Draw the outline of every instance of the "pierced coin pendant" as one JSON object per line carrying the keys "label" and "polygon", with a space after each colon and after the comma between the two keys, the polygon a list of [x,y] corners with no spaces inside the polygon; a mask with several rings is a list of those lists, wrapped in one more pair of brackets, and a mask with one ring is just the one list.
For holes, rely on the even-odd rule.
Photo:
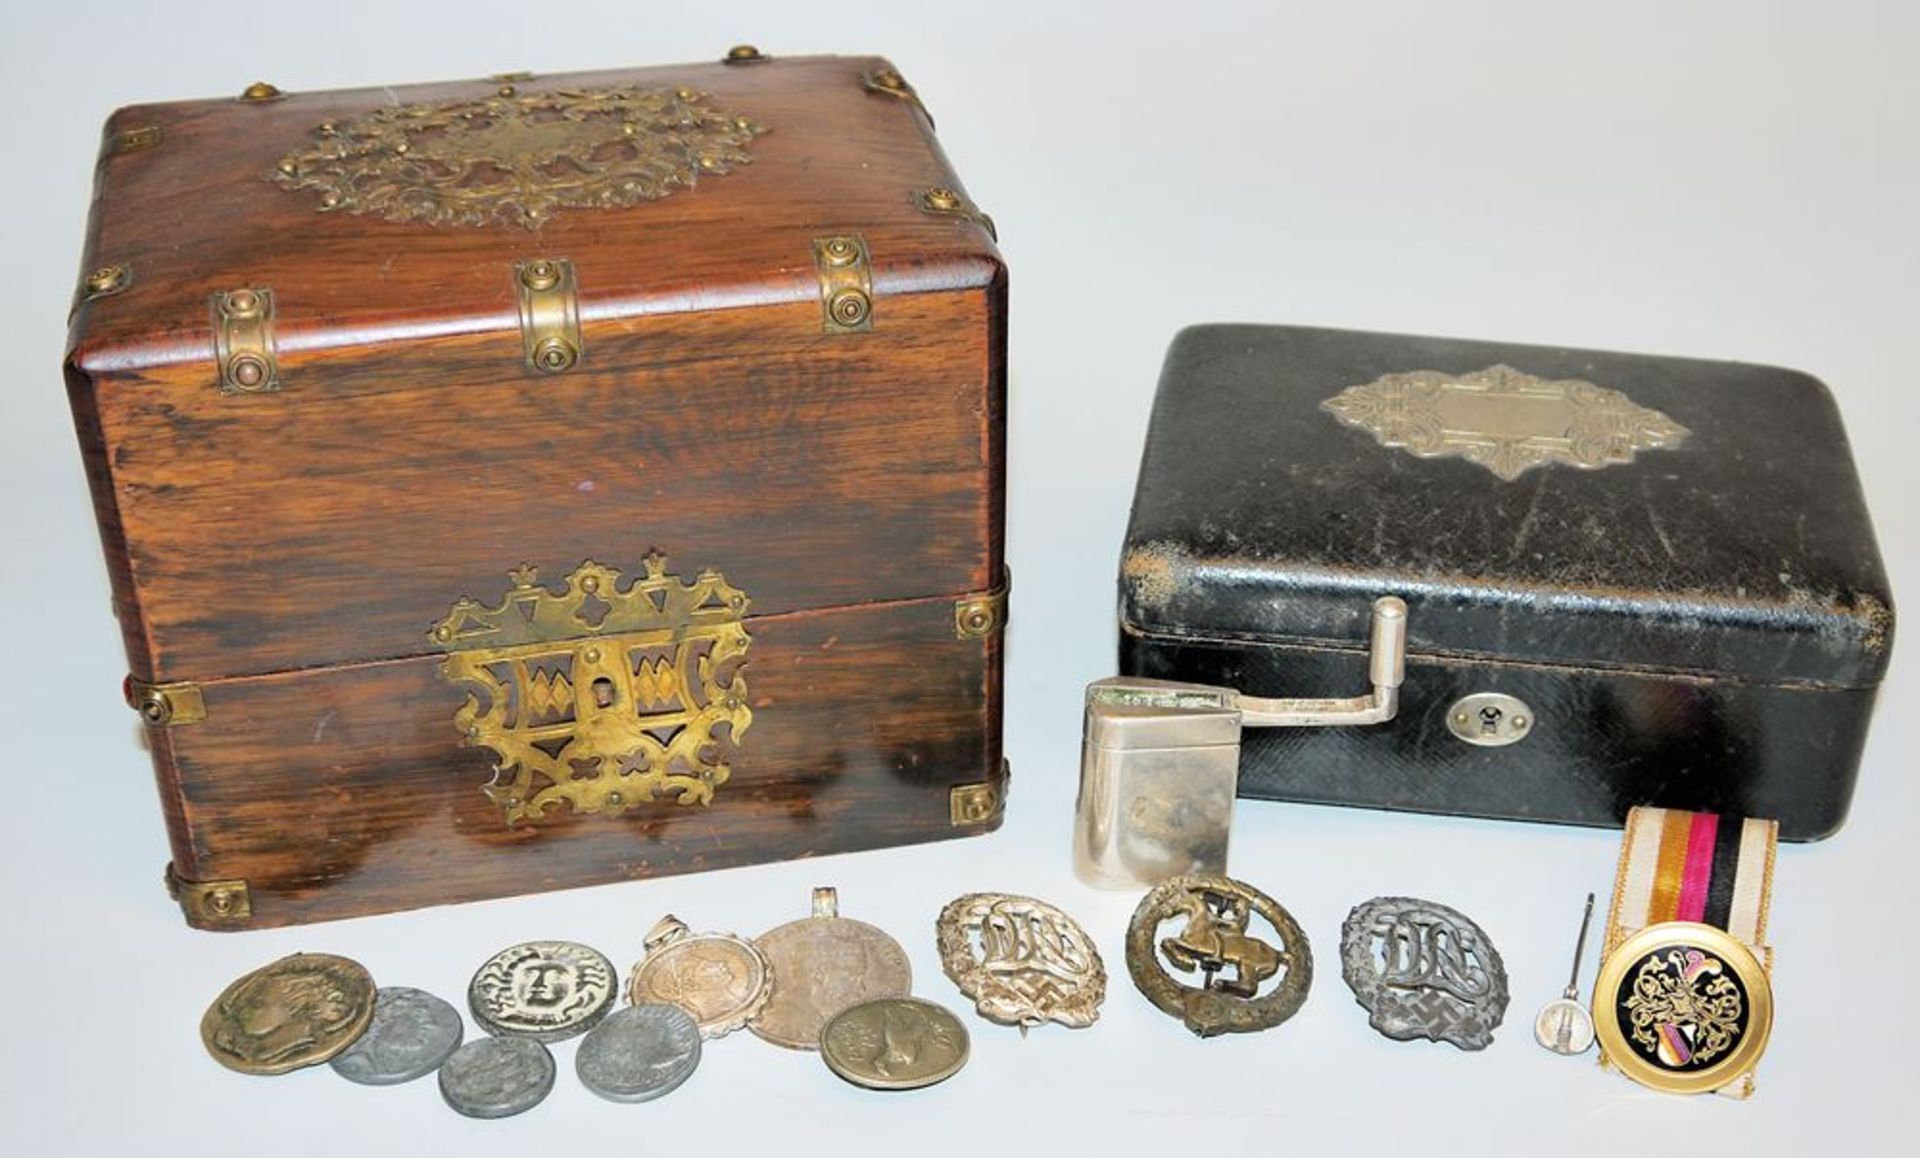
{"label": "pierced coin pendant", "polygon": [[936,924],[937,940],[944,971],[986,1020],[1027,1029],[1051,1020],[1076,1029],[1094,1023],[1107,985],[1104,965],[1093,943],[1081,927],[1058,908],[1031,898],[993,893],[974,893],[959,897],[943,909]]}
{"label": "pierced coin pendant", "polygon": [[703,1039],[715,1039],[744,1026],[765,1008],[773,993],[772,970],[765,954],[750,941],[728,933],[692,933],[684,923],[668,914],[645,937],[645,957],[633,968],[627,989],[628,1001],[634,1005],[665,1004],[679,1007],[692,1017]]}
{"label": "pierced coin pendant", "polygon": [[1485,1049],[1503,1018],[1509,997],[1502,959],[1483,929],[1459,912],[1439,903],[1404,897],[1379,897],[1353,908],[1342,927],[1342,975],[1361,1006],[1369,1011],[1372,1028],[1395,1040],[1427,1039],[1447,1042],[1465,1050]]}
{"label": "pierced coin pendant", "polygon": [[887,997],[906,997],[911,991],[911,970],[905,952],[893,938],[870,924],[838,916],[836,890],[816,887],[813,894],[813,915],[775,928],[753,941],[770,965],[775,982],[768,1002],[747,1025],[757,1036],[788,1049],[819,1050],[822,1031],[829,1019],[850,1005]]}
{"label": "pierced coin pendant", "polygon": [[[1134,984],[1157,1008],[1182,1020],[1198,1037],[1263,1030],[1284,1022],[1300,1009],[1312,984],[1312,957],[1308,940],[1290,914],[1272,898],[1243,882],[1220,876],[1188,875],[1171,878],[1147,893],[1134,913],[1127,932],[1126,959]],[[1250,919],[1256,914],[1271,926],[1280,944],[1272,945],[1249,931]],[[1196,988],[1177,981],[1168,968],[1183,974],[1199,973],[1203,983]],[[1182,924],[1169,935],[1161,936],[1161,925],[1177,920]]]}

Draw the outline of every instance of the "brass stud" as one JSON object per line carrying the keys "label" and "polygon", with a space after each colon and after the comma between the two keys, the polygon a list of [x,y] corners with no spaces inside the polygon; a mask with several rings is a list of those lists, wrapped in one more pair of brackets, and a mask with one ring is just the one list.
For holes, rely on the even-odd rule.
{"label": "brass stud", "polygon": [[253,354],[236,355],[229,363],[228,374],[230,380],[242,389],[255,389],[264,383],[268,375],[268,369],[263,359]]}
{"label": "brass stud", "polygon": [[85,298],[89,300],[118,293],[127,288],[131,280],[131,272],[128,266],[120,265],[109,265],[98,268],[88,275],[84,282]]}
{"label": "brass stud", "polygon": [[554,261],[542,259],[527,263],[522,269],[521,278],[523,283],[528,289],[536,291],[547,291],[558,285],[561,279],[561,271]]}
{"label": "brass stud", "polygon": [[549,337],[538,344],[535,349],[533,361],[536,368],[545,373],[561,373],[571,368],[577,361],[578,353],[573,344],[559,337]]}
{"label": "brass stud", "polygon": [[163,694],[157,691],[148,691],[143,696],[139,705],[139,714],[147,723],[157,726],[164,726],[171,718],[172,712],[170,703]]}
{"label": "brass stud", "polygon": [[624,802],[624,797],[619,791],[609,791],[605,796],[605,803],[614,806],[621,806]]}
{"label": "brass stud", "polygon": [[964,201],[955,190],[945,187],[934,187],[927,190],[924,195],[924,202],[929,209],[946,212],[956,211],[962,208]]}
{"label": "brass stud", "polygon": [[518,90],[511,84],[501,85],[497,90],[497,96],[504,98],[511,98],[515,96]]}
{"label": "brass stud", "polygon": [[848,237],[834,237],[824,243],[821,250],[822,255],[830,266],[841,267],[853,264],[859,258],[859,247]]}
{"label": "brass stud", "polygon": [[283,92],[272,84],[264,81],[257,81],[243,89],[239,99],[244,102],[255,103],[261,103],[277,100],[284,96]]}
{"label": "brass stud", "polygon": [[256,293],[250,289],[242,288],[230,292],[226,298],[228,314],[236,316],[244,316],[256,313],[260,307],[260,302]]}
{"label": "brass stud", "polygon": [[283,159],[278,165],[279,171],[285,175],[292,176],[297,174],[298,168],[297,163],[290,159]]}
{"label": "brass stud", "polygon": [[832,295],[829,304],[829,312],[837,324],[850,328],[859,326],[866,322],[871,312],[871,303],[867,294],[856,288],[843,288]]}
{"label": "brass stud", "polygon": [[737,64],[761,63],[771,59],[752,44],[739,44],[730,48],[722,59],[722,63],[739,65]]}
{"label": "brass stud", "polygon": [[904,78],[897,70],[890,68],[875,71],[871,76],[870,81],[873,87],[896,93],[907,91],[908,86]]}

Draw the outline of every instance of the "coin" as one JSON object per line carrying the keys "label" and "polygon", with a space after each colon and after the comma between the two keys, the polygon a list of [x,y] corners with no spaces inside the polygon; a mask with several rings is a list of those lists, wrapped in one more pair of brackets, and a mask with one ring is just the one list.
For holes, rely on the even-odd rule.
{"label": "coin", "polygon": [[772,971],[764,954],[750,942],[731,934],[712,933],[692,934],[684,923],[669,914],[658,923],[645,940],[646,955],[630,975],[627,997],[634,1004],[663,1003],[680,1007],[693,1016],[703,1038],[717,1038],[744,1026],[765,1006],[772,993]]}
{"label": "coin", "polygon": [[366,1030],[374,1010],[374,984],[366,969],[356,962],[338,956],[302,953],[285,957],[233,981],[208,1008],[201,1021],[201,1037],[209,1053],[223,1065],[240,1072],[263,1075],[278,1074],[327,1061],[350,1046]]}
{"label": "coin", "polygon": [[601,1097],[620,1102],[645,1102],[672,1092],[690,1077],[700,1062],[702,1035],[692,1016],[677,1006],[655,1003],[631,1005],[610,1015],[582,1040],[575,1058],[576,1072],[583,1085]]}
{"label": "coin", "polygon": [[1105,968],[1096,948],[1080,926],[1059,909],[1032,898],[992,893],[961,895],[942,910],[935,927],[944,972],[976,1005],[977,1011],[988,1020],[1027,1029],[1050,1019],[1079,1029],[1095,1022],[1106,987]]}
{"label": "coin", "polygon": [[552,1089],[556,1070],[552,1056],[543,1043],[529,1037],[484,1037],[462,1045],[449,1056],[439,1071],[439,1087],[448,1105],[463,1116],[488,1119],[503,1118],[522,1113],[540,1103]]}
{"label": "coin", "polygon": [[608,958],[588,946],[566,941],[537,941],[509,947],[488,960],[475,975],[469,987],[469,1005],[479,1024],[490,1033],[526,1036],[541,1042],[556,1042],[588,1031],[612,1009],[616,974]]}
{"label": "coin", "polygon": [[868,1088],[890,1090],[916,1089],[942,1082],[959,1071],[969,1058],[969,1034],[956,1016],[940,1005],[916,998],[898,997],[866,1001],[842,1010],[828,1022],[821,1036],[822,1058],[830,1069],[845,1080]]}
{"label": "coin", "polygon": [[762,1039],[787,1048],[811,1050],[820,1048],[820,1033],[830,1017],[853,1004],[884,997],[905,997],[911,990],[910,966],[902,947],[874,925],[837,916],[837,895],[832,888],[814,889],[814,915],[776,927],[754,941],[770,963],[775,981],[770,1000],[748,1027]]}
{"label": "coin", "polygon": [[353,1082],[370,1085],[389,1085],[412,1081],[436,1070],[461,1043],[464,1029],[460,1014],[451,1004],[425,991],[404,987],[383,987],[377,990],[372,1019],[362,1036],[329,1062],[336,1072]]}
{"label": "coin", "polygon": [[1562,1055],[1578,1055],[1591,1047],[1595,1039],[1595,1027],[1589,1014],[1577,999],[1565,997],[1548,1002],[1539,1012],[1535,1027],[1536,1039],[1544,1047]]}

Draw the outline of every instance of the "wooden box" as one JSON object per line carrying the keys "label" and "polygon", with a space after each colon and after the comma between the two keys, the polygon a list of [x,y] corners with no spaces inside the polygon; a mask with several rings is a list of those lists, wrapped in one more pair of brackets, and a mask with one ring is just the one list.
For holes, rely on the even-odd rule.
{"label": "wooden box", "polygon": [[268,926],[979,833],[997,826],[1005,794],[1000,735],[1006,273],[988,220],[961,190],[914,89],[882,59],[772,59],[743,48],[707,65],[306,94],[255,85],[238,98],[123,108],[107,124],[65,373],[131,667],[127,699],[145,718],[173,851],[168,876],[190,924],[211,929]]}

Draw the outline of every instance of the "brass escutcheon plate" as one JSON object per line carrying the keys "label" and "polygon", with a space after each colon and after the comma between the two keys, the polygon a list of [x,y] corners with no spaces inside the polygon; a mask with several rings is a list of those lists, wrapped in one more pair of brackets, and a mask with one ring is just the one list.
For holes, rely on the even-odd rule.
{"label": "brass escutcheon plate", "polygon": [[508,825],[539,818],[550,810],[614,814],[664,801],[705,806],[730,776],[730,758],[752,721],[743,666],[751,640],[742,621],[750,600],[716,571],[705,570],[689,582],[667,572],[663,555],[648,555],[645,574],[623,587],[619,571],[588,561],[573,570],[560,592],[544,587],[531,565],[511,572],[513,587],[497,607],[463,597],[429,633],[433,643],[449,651],[440,674],[468,694],[452,720],[467,744],[491,748],[497,755],[495,778],[484,790],[502,809]]}

